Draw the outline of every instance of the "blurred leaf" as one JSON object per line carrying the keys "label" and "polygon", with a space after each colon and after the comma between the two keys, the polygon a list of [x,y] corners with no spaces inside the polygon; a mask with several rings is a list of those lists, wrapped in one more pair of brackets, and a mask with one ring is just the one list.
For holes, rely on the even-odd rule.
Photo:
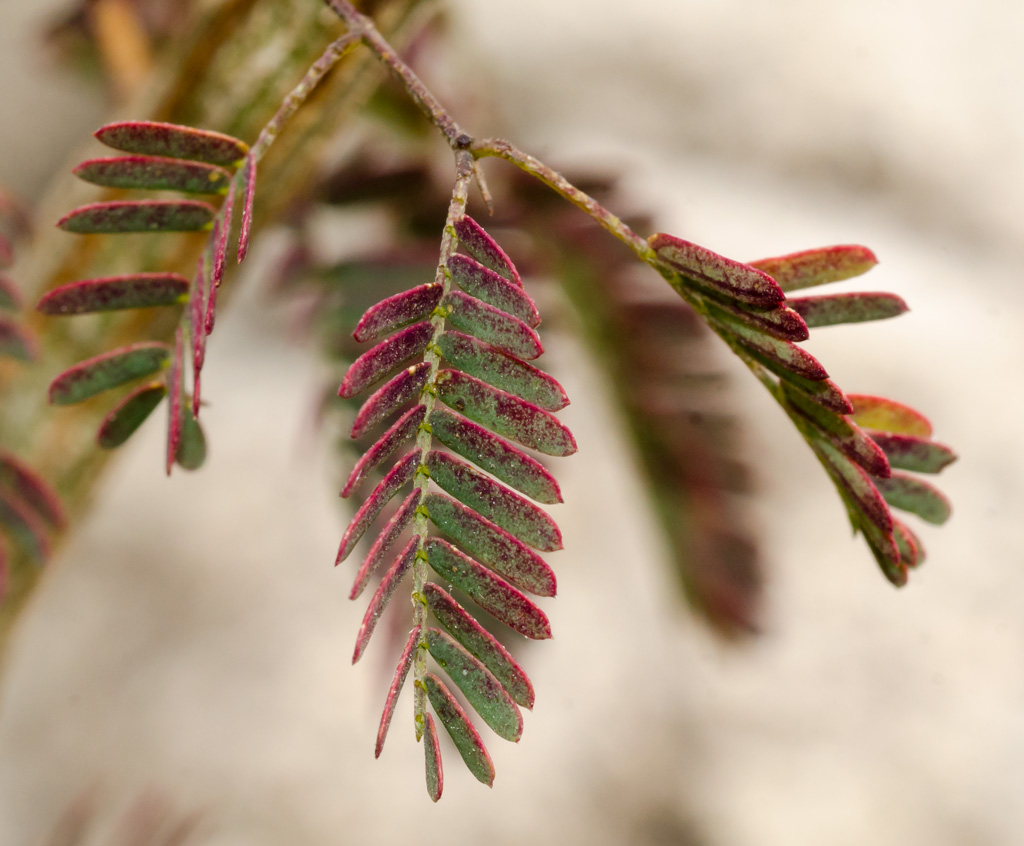
{"label": "blurred leaf", "polygon": [[886,455],[892,467],[900,469],[932,474],[938,473],[957,459],[957,455],[948,447],[926,438],[870,430],[866,433],[877,443]]}
{"label": "blurred leaf", "polygon": [[777,257],[753,261],[750,265],[763,271],[772,277],[786,293],[797,290],[852,278],[865,273],[878,263],[873,251],[859,245],[838,245],[802,251]]}
{"label": "blurred leaf", "polygon": [[162,382],[154,382],[139,387],[130,392],[107,416],[101,424],[97,438],[100,447],[110,449],[120,446],[131,436],[163,399],[167,392],[167,386]]}
{"label": "blurred leaf", "polygon": [[186,126],[148,121],[127,121],[105,125],[94,133],[95,137],[105,145],[125,152],[199,161],[222,166],[237,167],[247,155],[248,147],[244,142],[223,134]]}
{"label": "blurred leaf", "polygon": [[85,181],[102,186],[125,189],[172,190],[186,193],[217,194],[226,192],[231,176],[231,172],[215,165],[151,156],[129,156],[92,159],[83,162],[73,169],[73,173]]}
{"label": "blurred leaf", "polygon": [[894,472],[889,479],[875,479],[875,485],[889,504],[893,507],[916,514],[924,520],[935,525],[941,525],[947,521],[951,513],[951,506],[948,499],[930,483],[904,473]]}
{"label": "blurred leaf", "polygon": [[795,298],[788,300],[789,305],[804,318],[808,327],[814,328],[833,325],[881,320],[898,316],[909,310],[903,299],[893,294],[883,293],[851,293],[823,296]]}
{"label": "blurred leaf", "polygon": [[850,394],[848,397],[854,408],[853,419],[855,423],[865,429],[872,429],[889,433],[902,434],[926,439],[932,436],[932,425],[926,417],[907,405],[881,397],[868,395]]}
{"label": "blurred leaf", "polygon": [[5,356],[20,361],[27,362],[33,360],[37,353],[37,344],[33,335],[24,327],[4,315],[0,315],[0,356]]}
{"label": "blurred leaf", "polygon": [[79,363],[57,376],[49,386],[49,402],[55,405],[68,405],[80,402],[102,392],[142,377],[154,374],[165,368],[170,360],[171,348],[164,343],[140,343],[111,351]]}
{"label": "blurred leaf", "polygon": [[178,274],[164,273],[140,273],[129,275],[83,280],[64,284],[44,295],[36,308],[41,312],[52,316],[73,315],[102,311],[178,305],[188,301],[189,281]]}
{"label": "blurred leaf", "polygon": [[114,201],[93,203],[74,209],[58,221],[58,226],[68,232],[81,234],[209,231],[217,210],[205,202],[188,200],[139,200],[135,201]]}

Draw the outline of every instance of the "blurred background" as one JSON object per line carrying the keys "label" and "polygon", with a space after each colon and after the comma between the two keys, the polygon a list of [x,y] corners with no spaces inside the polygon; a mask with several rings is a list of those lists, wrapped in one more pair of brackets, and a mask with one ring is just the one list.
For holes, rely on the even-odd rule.
{"label": "blurred background", "polygon": [[[545,338],[547,365],[574,399],[563,415],[581,450],[556,468],[566,503],[556,510],[567,550],[552,556],[560,597],[547,605],[556,637],[521,652],[539,695],[519,746],[490,744],[498,775],[492,791],[479,787],[450,757],[443,800],[432,808],[422,786],[421,751],[398,719],[383,758],[373,761],[373,737],[392,662],[382,638],[355,669],[348,660],[363,606],[346,601],[349,576],[330,567],[346,517],[336,503],[340,463],[313,422],[323,365],[263,293],[272,281],[251,272],[213,336],[204,379],[211,458],[200,474],[163,477],[161,424],[149,423],[125,449],[19,625],[0,686],[0,842],[43,844],[66,809],[86,799],[96,822],[89,843],[107,843],[139,796],[159,796],[173,819],[201,815],[191,842],[219,846],[489,842],[757,846],[805,844],[1019,844],[1024,838],[1024,589],[1019,523],[1024,497],[1020,433],[1021,289],[1024,150],[1024,7],[1003,0],[748,4],[740,0],[520,1],[516,4],[451,0],[451,34],[436,85],[446,96],[464,82],[482,102],[480,134],[502,134],[554,165],[618,174],[623,205],[652,212],[657,226],[735,258],[750,259],[832,243],[867,243],[882,261],[858,287],[903,295],[913,311],[895,321],[818,331],[809,346],[846,390],[894,397],[923,410],[962,459],[938,480],[955,505],[949,525],[921,532],[930,559],[901,592],[887,585],[806,445],[752,378],[728,362],[758,490],[751,519],[768,575],[758,636],[724,643],[686,609],[667,563],[668,554],[601,372],[568,329]],[[0,182],[31,200],[70,167],[67,157],[107,115],[104,90],[62,69],[40,35],[69,5],[7,0],[0,6]]]}

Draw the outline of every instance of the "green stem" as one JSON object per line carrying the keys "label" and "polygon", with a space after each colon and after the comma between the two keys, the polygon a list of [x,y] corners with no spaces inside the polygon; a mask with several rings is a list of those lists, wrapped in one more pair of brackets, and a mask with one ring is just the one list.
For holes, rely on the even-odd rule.
{"label": "green stem", "polygon": [[[464,149],[455,153],[456,174],[440,247],[440,257],[434,281],[442,285],[442,301],[431,318],[433,333],[424,358],[429,366],[428,378],[419,398],[425,409],[425,422],[436,403],[436,384],[441,358],[438,345],[446,324],[445,298],[452,285],[448,262],[458,246],[454,223],[465,215],[469,186],[474,174],[474,160],[472,154]],[[428,514],[422,504],[415,515],[415,532],[418,537],[417,555],[413,568],[413,625],[424,631],[427,623],[427,608],[424,596],[424,588],[429,574],[425,546],[429,531]],[[426,691],[423,680],[427,671],[427,657],[424,634],[421,639],[414,663],[414,717],[417,742],[422,737],[426,711]],[[416,483],[423,498],[427,494],[430,476],[426,464],[426,457],[432,445],[432,432],[426,421],[418,432],[416,444],[421,453],[421,462],[416,472]]]}

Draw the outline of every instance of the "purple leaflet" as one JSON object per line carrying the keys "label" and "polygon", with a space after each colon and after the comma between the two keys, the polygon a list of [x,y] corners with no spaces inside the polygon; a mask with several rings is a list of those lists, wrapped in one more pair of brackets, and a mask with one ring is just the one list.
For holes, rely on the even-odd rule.
{"label": "purple leaflet", "polygon": [[403,327],[430,315],[440,302],[444,287],[437,283],[428,283],[387,298],[370,307],[361,317],[353,333],[355,340],[364,342]]}
{"label": "purple leaflet", "polygon": [[192,416],[198,416],[200,403],[201,385],[201,372],[204,364],[206,343],[205,318],[206,304],[203,299],[209,297],[208,275],[210,270],[209,247],[206,248],[199,257],[190,295],[190,327],[192,347],[193,381]]}
{"label": "purple leaflet", "polygon": [[20,291],[13,281],[7,276],[0,274],[0,309],[10,311],[16,311],[20,309],[22,303],[22,299]]}
{"label": "purple leaflet", "polygon": [[933,474],[939,472],[957,459],[956,453],[949,447],[925,438],[870,430],[866,433],[876,442],[887,456],[892,467],[900,469]]}
{"label": "purple leaflet", "polygon": [[444,356],[452,366],[504,391],[511,393],[547,411],[556,411],[568,405],[569,400],[562,386],[552,377],[535,367],[490,345],[457,331],[449,330],[441,335],[438,344]]}
{"label": "purple leaflet", "polygon": [[37,343],[34,336],[24,327],[6,316],[0,315],[0,356],[4,356],[25,362],[34,360],[37,353]]}
{"label": "purple leaflet", "polygon": [[522,287],[522,282],[510,258],[476,221],[465,215],[454,223],[459,245],[486,267]]}
{"label": "purple leaflet", "polygon": [[518,318],[535,329],[541,321],[534,301],[527,295],[521,285],[510,281],[472,258],[457,254],[448,258],[447,265],[453,279],[466,293]]}
{"label": "purple leaflet", "polygon": [[[219,288],[223,280],[226,263],[226,256],[233,220],[233,216],[235,192],[232,187],[225,197],[216,221],[215,248],[213,259],[213,270],[211,282],[212,288]],[[212,331],[212,316],[206,320],[210,325]]]}
{"label": "purple leaflet", "polygon": [[401,690],[404,685],[418,645],[420,636],[420,627],[416,626],[411,631],[396,668],[385,702],[377,735],[375,750],[375,758],[379,758],[385,742]]}
{"label": "purple leaflet", "polygon": [[189,281],[176,273],[141,273],[128,275],[82,280],[65,284],[52,290],[42,297],[37,307],[40,312],[50,315],[74,315],[102,311],[178,305],[186,302],[189,291]]}
{"label": "purple leaflet", "polygon": [[412,537],[383,577],[381,582],[373,596],[366,611],[358,633],[352,661],[356,663],[363,654],[378,621],[402,579],[415,560],[418,540]]}
{"label": "purple leaflet", "polygon": [[738,324],[727,325],[714,320],[713,322],[735,336],[742,346],[759,354],[759,360],[767,359],[775,363],[778,369],[773,371],[783,379],[788,379],[790,374],[812,381],[820,381],[828,378],[827,372],[814,356],[794,344],[768,336],[757,330]]}
{"label": "purple leaflet", "polygon": [[181,440],[184,399],[183,391],[184,375],[184,336],[183,327],[180,323],[176,329],[174,350],[168,375],[168,423],[166,465],[166,473],[169,477],[176,458]]}
{"label": "purple leaflet", "polygon": [[429,712],[425,716],[424,748],[425,760],[425,776],[428,793],[432,801],[436,803],[441,797],[443,790],[443,772],[439,741],[433,717]]}
{"label": "purple leaflet", "polygon": [[99,141],[109,147],[131,153],[162,156],[178,159],[187,159],[236,168],[248,152],[248,146],[238,139],[219,133],[186,126],[148,121],[126,121],[107,124],[93,134]]}
{"label": "purple leaflet", "polygon": [[78,363],[56,377],[49,386],[49,402],[54,405],[68,405],[80,402],[99,393],[142,377],[151,375],[166,367],[170,357],[171,348],[164,343],[147,342],[116,349]]}
{"label": "purple leaflet", "polygon": [[239,264],[243,262],[247,254],[252,223],[256,178],[256,159],[250,155],[246,157],[243,173],[245,188],[244,200],[237,254],[237,260]]}
{"label": "purple leaflet", "polygon": [[351,432],[351,437],[356,438],[360,437],[403,405],[416,397],[422,390],[426,383],[429,374],[430,366],[426,361],[405,369],[380,388],[366,400],[356,417]]}
{"label": "purple leaflet", "polygon": [[829,379],[819,381],[801,380],[795,378],[788,381],[798,386],[815,401],[826,408],[841,414],[852,414],[854,409],[848,398],[833,380]]}
{"label": "purple leaflet", "polygon": [[537,461],[524,453],[505,440],[493,434],[483,427],[451,411],[436,407],[427,419],[434,437],[444,445],[522,493],[539,502],[549,504],[562,502],[560,491],[554,477]]}
{"label": "purple leaflet", "polygon": [[357,573],[349,598],[354,600],[362,593],[370,577],[398,538],[412,521],[422,496],[422,490],[416,487],[403,501],[393,516],[389,520],[372,545]]}
{"label": "purple leaflet", "polygon": [[516,703],[531,710],[534,703],[534,689],[527,675],[507,650],[445,591],[437,584],[428,582],[424,587],[424,595],[430,609],[441,625],[472,654],[481,661],[500,682]]}
{"label": "purple leaflet", "polygon": [[137,201],[113,201],[88,204],[72,210],[57,222],[57,226],[65,231],[78,234],[107,234],[130,233],[207,231],[211,229],[216,212],[213,206],[201,201],[187,200],[141,200]]}
{"label": "purple leaflet", "polygon": [[167,392],[167,386],[162,382],[154,382],[139,387],[130,392],[106,417],[100,426],[97,436],[98,445],[103,448],[110,449],[118,447],[128,439],[163,399]]}
{"label": "purple leaflet", "polygon": [[361,505],[343,535],[336,560],[336,565],[345,560],[370,525],[382,510],[401,488],[412,479],[419,464],[421,453],[420,449],[415,449],[404,457],[392,468]]}
{"label": "purple leaflet", "polygon": [[66,525],[66,518],[63,507],[57,494],[49,484],[24,462],[5,452],[0,452],[0,488],[8,489],[21,501],[27,505],[41,518],[52,527],[59,529]]}
{"label": "purple leaflet", "polygon": [[430,703],[454,743],[470,772],[480,781],[489,786],[493,785],[494,773],[493,764],[480,736],[470,721],[466,713],[439,678],[431,673],[427,673],[424,679],[424,683]]}
{"label": "purple leaflet", "polygon": [[843,280],[863,274],[877,263],[877,259],[872,251],[860,245],[840,245],[808,250],[782,256],[753,261],[750,265],[763,271],[775,279],[783,291],[787,292]]}
{"label": "purple leaflet", "polygon": [[433,523],[469,553],[517,587],[542,596],[554,596],[556,592],[556,580],[553,572],[543,559],[515,537],[446,495],[432,492],[425,495],[424,504]]}
{"label": "purple leaflet", "polygon": [[0,489],[0,525],[20,548],[36,562],[41,562],[49,557],[51,547],[45,524],[37,513],[25,502]]}
{"label": "purple leaflet", "polygon": [[341,493],[341,497],[348,497],[361,483],[369,472],[392,455],[397,448],[407,440],[414,437],[424,419],[426,408],[422,405],[417,405],[406,412],[361,456],[352,471]]}
{"label": "purple leaflet", "polygon": [[892,517],[887,504],[866,472],[827,442],[817,440],[808,442],[818,455],[833,481],[846,505],[854,527],[862,531],[883,573],[890,582],[898,587],[903,586],[907,579],[906,567],[901,563],[899,551],[893,536]]}
{"label": "purple leaflet", "polygon": [[532,601],[502,578],[444,540],[432,537],[427,540],[425,546],[428,562],[441,579],[456,587],[467,595],[478,605],[510,628],[531,639],[546,639],[551,637],[551,628],[547,617]]}
{"label": "purple leaflet", "polygon": [[522,715],[509,694],[485,665],[447,633],[433,627],[425,629],[425,638],[430,654],[461,691],[472,706],[492,730],[501,737],[512,742],[519,742],[523,728]]}
{"label": "purple leaflet", "polygon": [[173,190],[187,193],[214,194],[226,192],[232,174],[224,168],[206,163],[151,156],[128,156],[86,160],[71,171],[84,181],[103,186],[126,189]]}
{"label": "purple leaflet", "polygon": [[795,298],[788,300],[789,305],[803,317],[809,327],[813,328],[833,325],[872,321],[896,317],[908,311],[908,307],[903,299],[896,295],[888,293],[860,293],[855,293]]}
{"label": "purple leaflet", "polygon": [[890,468],[885,454],[879,446],[855,424],[845,416],[824,407],[805,394],[800,389],[786,383],[782,383],[782,388],[789,406],[806,420],[824,437],[873,476],[884,478],[890,476]]}
{"label": "purple leaflet", "polygon": [[772,308],[782,303],[785,298],[782,290],[770,276],[751,266],[729,259],[706,248],[668,234],[660,233],[650,237],[647,242],[665,265],[696,283],[698,287],[715,295],[763,308]]}
{"label": "purple leaflet", "polygon": [[894,518],[893,522],[894,536],[900,556],[901,563],[908,568],[913,568],[917,566],[919,562],[917,539],[909,529],[899,521]]}
{"label": "purple leaflet", "polygon": [[566,456],[577,452],[577,445],[570,431],[551,414],[513,395],[494,388],[482,381],[455,370],[446,369],[439,372],[435,383],[439,398],[447,405],[472,420],[499,434],[546,454],[557,456]]}
{"label": "purple leaflet", "polygon": [[853,406],[853,420],[862,428],[929,439],[933,433],[930,421],[918,411],[904,404],[881,397],[869,395],[850,394],[849,398]]}
{"label": "purple leaflet", "polygon": [[368,350],[358,357],[349,368],[340,386],[338,393],[342,398],[350,398],[357,395],[370,385],[392,372],[402,364],[425,350],[433,334],[433,328],[429,321],[423,321],[404,329]]}
{"label": "purple leaflet", "polygon": [[554,551],[562,548],[562,537],[557,525],[545,511],[454,456],[442,452],[430,451],[425,461],[432,480],[456,499],[524,542],[542,551]]}
{"label": "purple leaflet", "polygon": [[14,252],[13,247],[9,239],[2,233],[0,233],[0,268],[6,268],[12,266],[14,259]]}
{"label": "purple leaflet", "polygon": [[808,326],[799,313],[783,305],[769,310],[752,310],[735,303],[706,301],[705,306],[711,314],[721,323],[734,325],[738,324],[748,332],[754,332],[762,335],[766,334],[783,341],[799,342],[809,338]]}
{"label": "purple leaflet", "polygon": [[520,359],[531,360],[542,354],[543,348],[537,333],[521,320],[462,292],[452,290],[442,300],[441,308],[445,309],[446,317],[453,326]]}
{"label": "purple leaflet", "polygon": [[924,520],[935,525],[941,525],[947,521],[951,513],[950,501],[930,483],[904,473],[894,472],[889,479],[874,479],[875,485],[890,506],[916,514]]}

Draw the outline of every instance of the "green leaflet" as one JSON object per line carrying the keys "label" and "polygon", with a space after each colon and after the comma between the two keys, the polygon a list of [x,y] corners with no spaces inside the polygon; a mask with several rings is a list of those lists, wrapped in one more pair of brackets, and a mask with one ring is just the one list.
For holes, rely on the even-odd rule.
{"label": "green leaflet", "polygon": [[97,438],[99,446],[106,449],[111,449],[122,445],[138,428],[159,404],[167,393],[167,386],[162,382],[155,382],[141,386],[130,393],[109,413],[100,426]]}
{"label": "green leaflet", "polygon": [[97,234],[207,231],[212,228],[216,210],[206,202],[186,200],[143,200],[139,201],[117,201],[94,203],[74,209],[62,218],[57,225],[66,231],[78,234]]}
{"label": "green leaflet", "polygon": [[482,740],[463,709],[454,698],[440,679],[432,673],[427,673],[424,679],[424,683],[430,703],[455,745],[471,773],[481,782],[491,787],[494,777],[494,767]]}
{"label": "green leaflet", "polygon": [[56,405],[68,405],[80,402],[97,394],[133,380],[156,373],[165,368],[169,362],[171,350],[168,345],[160,343],[141,343],[108,352],[79,363],[57,376],[49,386],[49,403]]}
{"label": "green leaflet", "polygon": [[249,147],[238,139],[219,133],[186,126],[148,121],[125,121],[105,125],[94,133],[95,137],[105,145],[125,152],[199,161],[222,166],[237,167],[248,153]]}
{"label": "green leaflet", "polygon": [[460,689],[474,709],[495,732],[504,739],[515,742],[520,739],[523,728],[522,716],[509,694],[483,663],[446,633],[434,628],[429,628],[424,632],[430,655]]}
{"label": "green leaflet", "polygon": [[130,156],[86,160],[73,169],[73,173],[83,180],[103,186],[126,189],[173,190],[185,193],[212,194],[226,193],[232,174],[224,168],[205,163],[150,156]]}

